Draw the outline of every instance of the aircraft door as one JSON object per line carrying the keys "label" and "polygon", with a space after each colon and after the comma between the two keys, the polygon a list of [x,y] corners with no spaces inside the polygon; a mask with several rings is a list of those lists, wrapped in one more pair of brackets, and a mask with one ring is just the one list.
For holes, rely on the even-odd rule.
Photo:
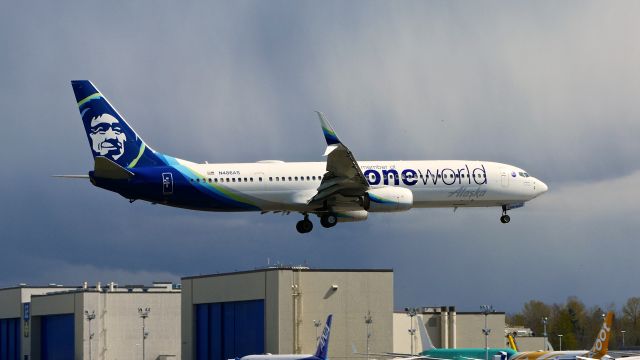
{"label": "aircraft door", "polygon": [[162,173],[162,177],[163,195],[169,195],[173,194],[173,180],[172,173]]}
{"label": "aircraft door", "polygon": [[502,187],[508,187],[509,185],[509,175],[507,171],[505,170],[503,170],[501,174],[501,183]]}

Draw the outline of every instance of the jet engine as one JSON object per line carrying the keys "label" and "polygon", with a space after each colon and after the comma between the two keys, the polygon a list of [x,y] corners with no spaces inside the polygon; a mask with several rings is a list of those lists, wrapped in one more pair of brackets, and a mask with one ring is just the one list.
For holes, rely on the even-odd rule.
{"label": "jet engine", "polygon": [[386,186],[384,187],[371,189],[367,191],[364,197],[364,209],[370,212],[389,212],[406,211],[412,208],[413,204],[413,194],[411,190],[400,187]]}
{"label": "jet engine", "polygon": [[368,216],[368,212],[365,210],[354,210],[350,211],[341,211],[336,213],[337,219],[339,223],[342,222],[354,222],[363,221],[367,220]]}

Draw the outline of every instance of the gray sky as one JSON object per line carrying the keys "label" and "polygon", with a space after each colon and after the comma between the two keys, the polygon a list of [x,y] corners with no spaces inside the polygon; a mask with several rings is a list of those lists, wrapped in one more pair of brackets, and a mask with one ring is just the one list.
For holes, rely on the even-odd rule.
{"label": "gray sky", "polygon": [[[275,261],[321,267],[394,268],[396,306],[453,304],[464,310],[477,310],[480,303],[491,303],[499,310],[516,311],[530,298],[559,303],[574,294],[590,305],[620,304],[630,296],[637,296],[638,212],[640,173],[640,105],[640,2],[485,2],[270,1],[198,2],[145,1],[127,2],[7,2],[0,12],[0,102],[3,125],[0,159],[4,165],[1,218],[0,287],[17,284],[101,282],[138,283],[190,275],[249,269]],[[511,213],[513,222],[506,226],[498,221],[500,209],[418,210],[391,215],[372,214],[367,222],[341,225],[300,237],[293,227],[299,216],[201,213],[128,201],[85,182],[50,179],[52,173],[85,173],[92,168],[92,159],[69,80],[91,79],[153,148],[192,161],[239,162],[273,159],[319,162],[325,145],[313,110],[323,110],[359,160],[476,159],[504,162],[522,167],[551,186],[548,194]]]}

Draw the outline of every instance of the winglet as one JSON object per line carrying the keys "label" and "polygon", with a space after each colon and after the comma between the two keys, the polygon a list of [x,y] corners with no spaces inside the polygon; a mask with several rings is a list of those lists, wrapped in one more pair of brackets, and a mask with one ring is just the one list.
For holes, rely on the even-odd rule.
{"label": "winglet", "polygon": [[606,316],[604,320],[603,324],[600,330],[597,335],[596,339],[592,348],[585,356],[591,358],[596,359],[600,359],[607,354],[611,331],[614,313],[611,311],[609,311]]}
{"label": "winglet", "polygon": [[332,145],[341,143],[336,134],[335,131],[328,121],[327,121],[322,113],[318,111],[316,111],[317,114],[320,120],[321,125],[327,145]]}

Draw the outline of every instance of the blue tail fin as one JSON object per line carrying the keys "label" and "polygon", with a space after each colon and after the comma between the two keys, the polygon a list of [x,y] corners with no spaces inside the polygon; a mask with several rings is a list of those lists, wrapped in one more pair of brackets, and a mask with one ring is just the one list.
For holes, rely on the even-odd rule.
{"label": "blue tail fin", "polygon": [[317,349],[315,355],[318,359],[326,360],[328,357],[328,350],[330,331],[332,319],[331,313],[327,318],[325,326],[322,334],[319,340]]}
{"label": "blue tail fin", "polygon": [[94,157],[106,157],[124,168],[133,168],[137,166],[155,166],[164,164],[163,160],[152,150],[144,142],[125,120],[91,82],[87,80],[75,80],[71,82],[92,152]]}

